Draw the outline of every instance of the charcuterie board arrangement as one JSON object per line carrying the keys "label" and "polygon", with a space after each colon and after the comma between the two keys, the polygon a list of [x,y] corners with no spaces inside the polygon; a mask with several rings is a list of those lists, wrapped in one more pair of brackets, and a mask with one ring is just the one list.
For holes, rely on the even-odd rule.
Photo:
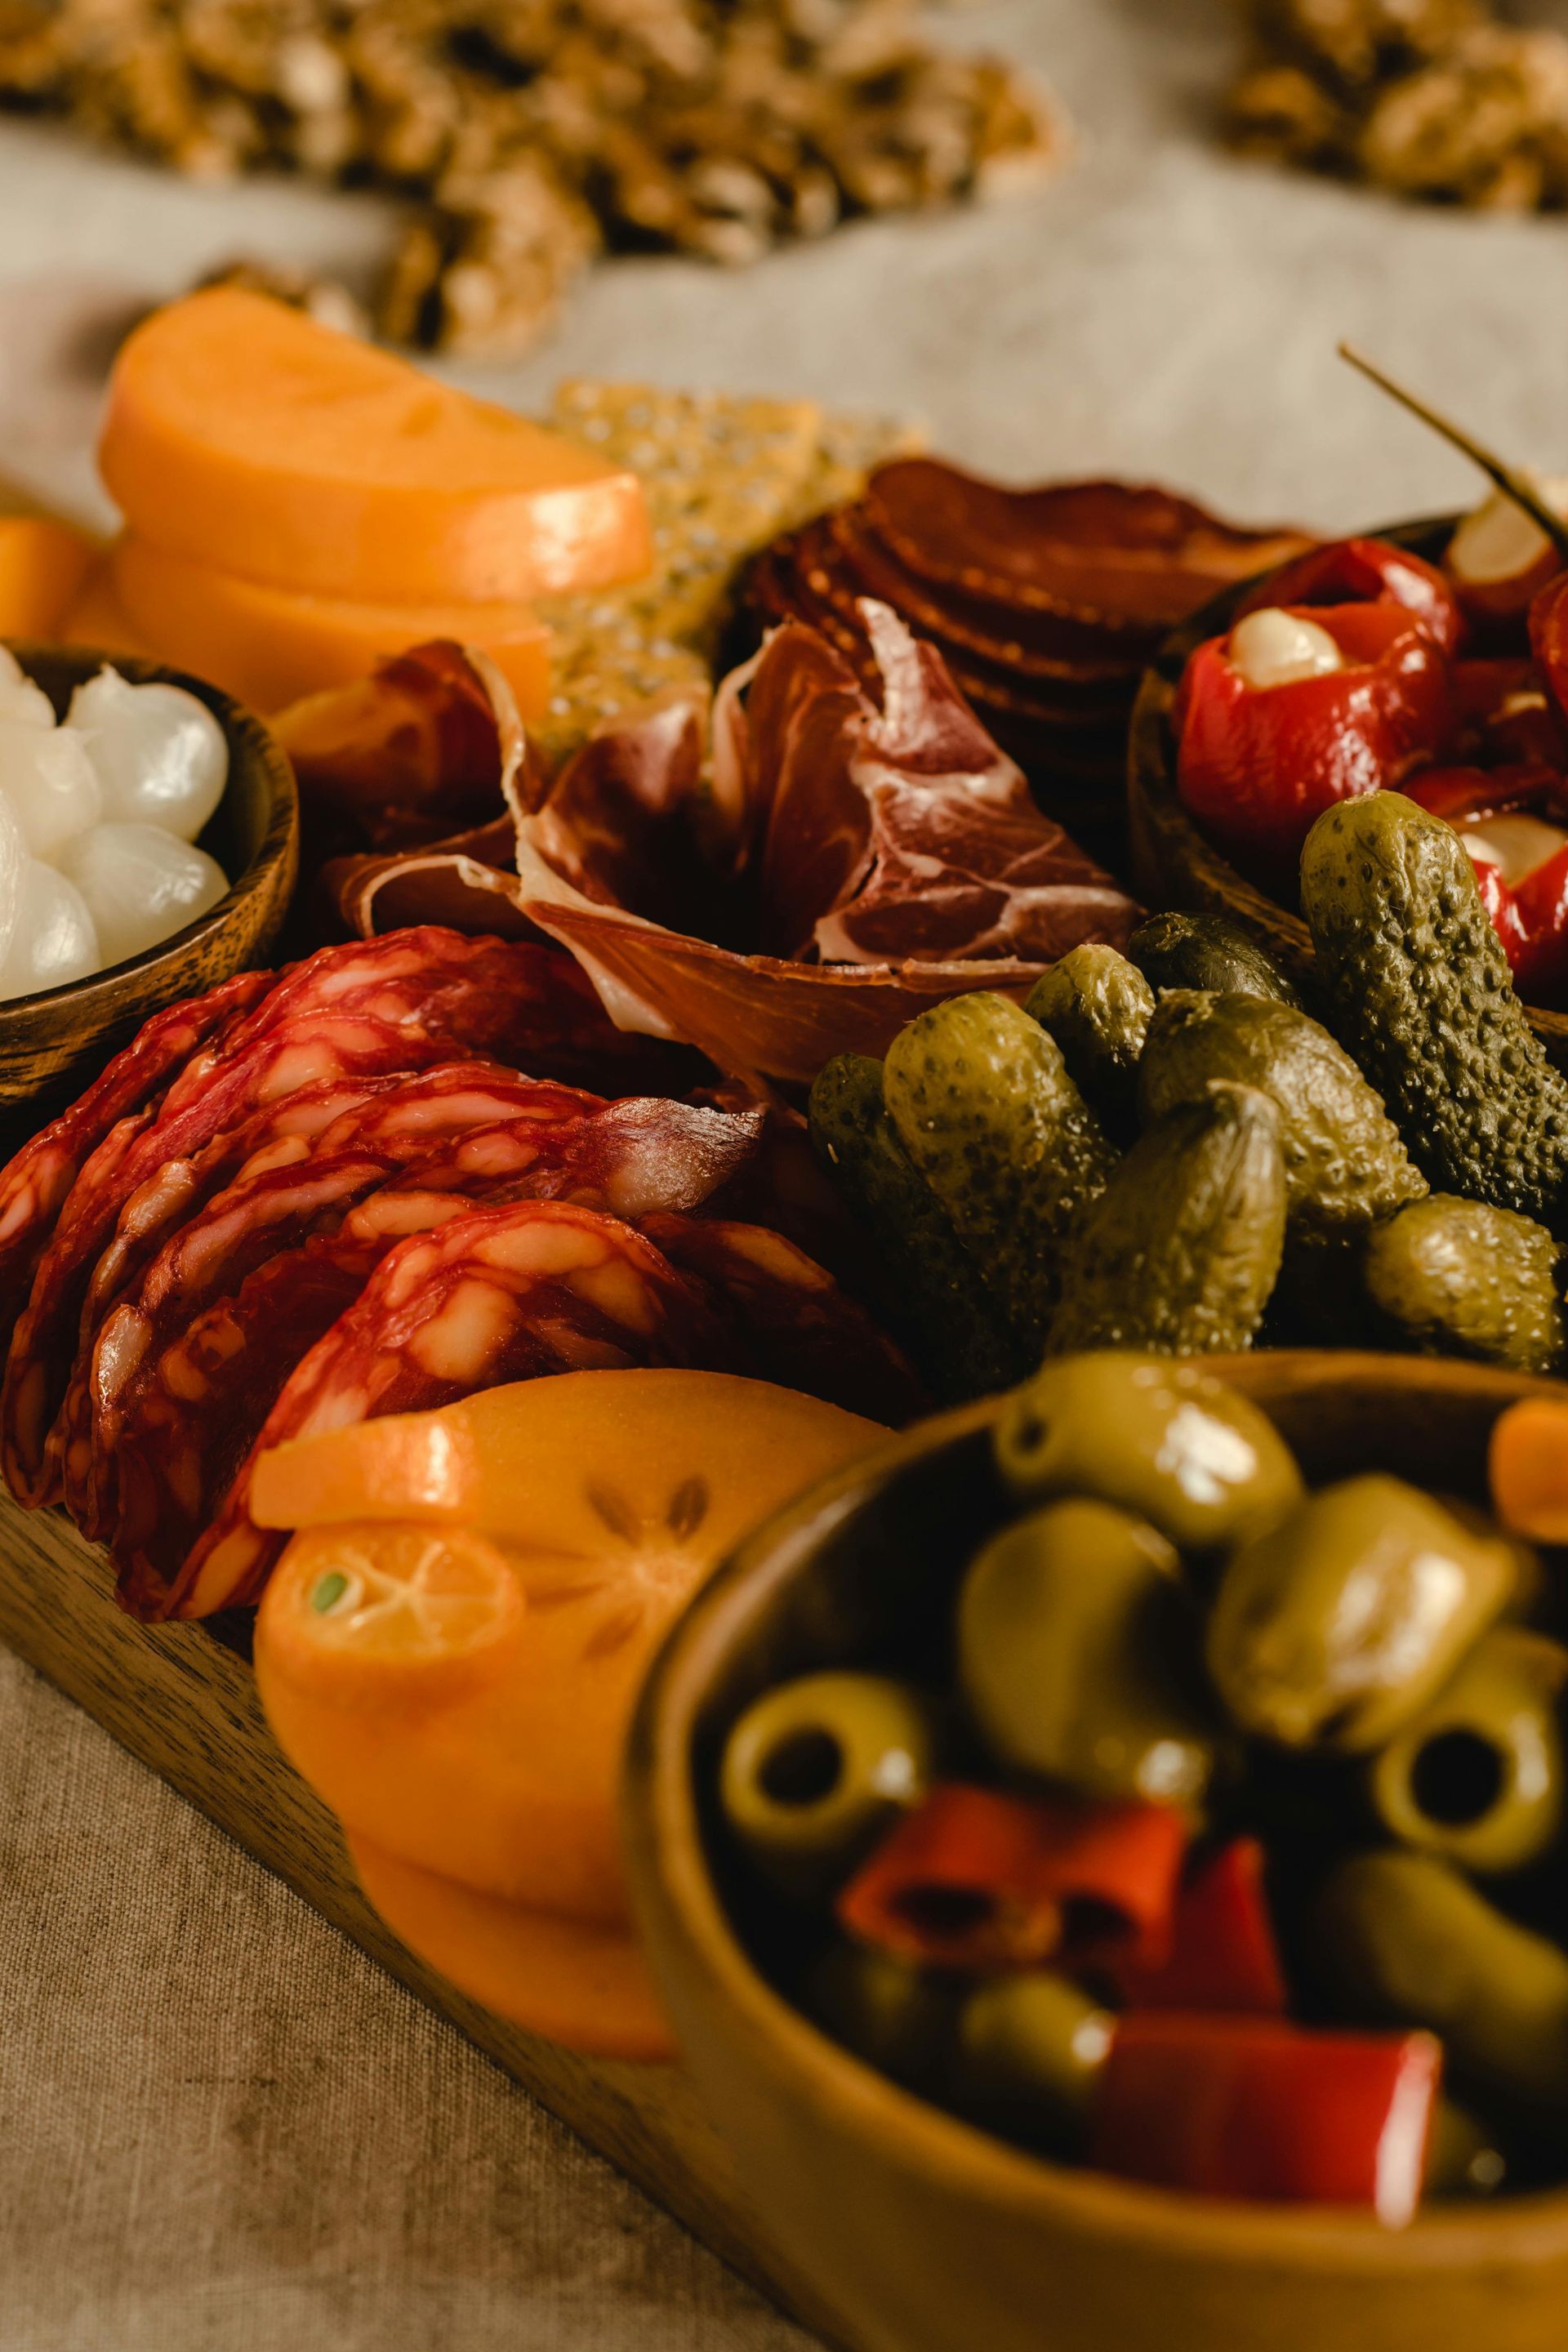
{"label": "charcuterie board arrangement", "polygon": [[[858,2346],[957,2346],[940,2295],[899,2333],[813,2245],[765,2156],[735,2180],[671,2061],[715,2043],[689,2007],[695,1945],[739,2007],[832,2075],[811,2111],[889,2097],[979,2167],[1096,2186],[1133,2232],[1354,2226],[1365,2245],[1435,2245],[1456,2204],[1560,2214],[1568,2015],[1562,1901],[1567,1362],[1568,1098],[1540,1006],[1568,989],[1568,688],[1556,523],[1534,490],[1413,545],[1235,528],[1163,491],[1103,482],[1010,491],[909,449],[894,427],[795,405],[572,386],[548,425],[489,408],[254,292],[218,289],[153,316],[117,362],[101,454],[126,529],[106,550],[33,533],[11,573],[0,717],[0,1033],[45,1014],[77,1045],[64,1105],[37,1093],[0,1183],[6,1637],[714,2238]],[[665,1693],[703,1629],[771,1594],[790,1561],[786,1618],[725,1661],[694,1727]],[[1463,1439],[1454,1466],[1358,1419],[1375,1364]],[[627,1729],[647,1690],[632,1794],[636,1900],[620,1824]],[[1120,769],[1139,678],[1130,868]],[[907,1465],[924,1502],[884,1521]]]}

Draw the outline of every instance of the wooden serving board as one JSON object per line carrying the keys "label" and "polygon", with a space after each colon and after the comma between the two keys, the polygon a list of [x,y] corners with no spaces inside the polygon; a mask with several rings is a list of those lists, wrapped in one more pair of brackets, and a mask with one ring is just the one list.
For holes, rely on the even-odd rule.
{"label": "wooden serving board", "polygon": [[768,2241],[763,2222],[738,2188],[732,2160],[678,2068],[586,2060],[511,2027],[466,1998],[398,1942],[361,1895],[333,1818],[284,1759],[266,1724],[244,1648],[202,1625],[145,1627],[117,1608],[108,1561],[58,1511],[25,1512],[0,1490],[0,1639],[380,1964],[722,2257],[810,2326],[829,2332],[816,2297]]}

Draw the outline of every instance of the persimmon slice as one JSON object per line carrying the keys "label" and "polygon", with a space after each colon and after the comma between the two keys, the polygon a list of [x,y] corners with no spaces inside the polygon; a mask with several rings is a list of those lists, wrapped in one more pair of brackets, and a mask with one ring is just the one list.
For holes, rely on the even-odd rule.
{"label": "persimmon slice", "polygon": [[501,1672],[521,1640],[525,1605],[521,1583],[506,1557],[483,1537],[466,1529],[369,1522],[304,1533],[291,1544],[278,1571],[282,1589],[269,1618],[269,1640],[275,1659],[294,1680],[346,1706],[424,1705],[472,1691]]}
{"label": "persimmon slice", "polygon": [[595,1926],[508,1903],[401,1860],[351,1832],[349,1848],[364,1895],[404,1943],[468,1996],[514,2024],[588,2054],[648,2062],[669,2061],[675,2053],[670,2029],[637,1941],[627,1930]]}
{"label": "persimmon slice", "polygon": [[448,1695],[386,1685],[387,1703],[374,1705],[321,1674],[315,1648],[299,1641],[300,1596],[330,1553],[292,1545],[262,1601],[256,1635],[257,1680],[282,1748],[351,1830],[401,1859],[514,1903],[618,1927],[626,1916],[615,1801],[626,1730],[649,1658],[677,1611],[753,1524],[886,1433],[876,1424],[796,1392],[737,1377],[662,1369],[570,1373],[497,1389],[434,1413],[386,1418],[277,1449],[258,1477],[258,1502],[269,1525],[316,1523],[312,1541],[330,1545],[346,1527],[359,1542],[377,1517],[412,1538],[420,1526],[451,1542],[461,1529],[482,1538],[510,1563],[527,1604],[500,1670]]}

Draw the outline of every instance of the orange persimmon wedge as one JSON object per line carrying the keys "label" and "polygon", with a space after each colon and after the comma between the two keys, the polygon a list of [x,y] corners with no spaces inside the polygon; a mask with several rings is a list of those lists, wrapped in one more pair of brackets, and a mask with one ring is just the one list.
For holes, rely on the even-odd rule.
{"label": "orange persimmon wedge", "polygon": [[222,287],[199,292],[154,312],[123,344],[114,367],[99,455],[103,481],[134,530],[154,546],[295,593],[378,603],[526,602],[545,592],[584,592],[641,575],[652,560],[643,488],[634,474],[510,411],[445,386],[403,360],[257,294]]}
{"label": "orange persimmon wedge", "polygon": [[404,1943],[473,2000],[522,2028],[594,2055],[647,2062],[668,2060],[675,2054],[670,2030],[638,1946],[630,1933],[511,1905],[401,1860],[364,1838],[350,1833],[350,1853],[366,1897]]}
{"label": "orange persimmon wedge", "polygon": [[524,720],[538,719],[548,705],[552,633],[526,604],[370,604],[293,593],[159,549],[132,532],[122,535],[112,551],[110,575],[130,625],[167,660],[206,679],[266,715],[310,696],[369,676],[383,659],[438,639],[453,639],[485,651],[509,678]]}
{"label": "orange persimmon wedge", "polygon": [[[302,1527],[275,1571],[258,1614],[255,1652],[258,1689],[283,1750],[353,1832],[407,1862],[513,1903],[611,1927],[625,1925],[626,1899],[616,1820],[616,1791],[626,1727],[650,1655],[679,1606],[752,1527],[797,1493],[886,1435],[879,1426],[793,1391],[733,1376],[666,1369],[571,1373],[489,1391],[438,1412],[370,1423],[279,1449],[259,1466],[255,1507],[268,1524]],[[526,1604],[497,1672],[458,1674],[459,1690],[425,1696],[405,1669],[382,1673],[363,1654],[335,1681],[316,1654],[333,1621],[313,1608],[324,1580],[343,1573],[363,1580],[381,1538],[390,1557],[421,1532],[448,1541],[477,1534],[514,1572]]]}
{"label": "orange persimmon wedge", "polygon": [[1545,1396],[1522,1400],[1505,1412],[1495,1425],[1490,1442],[1489,1472],[1494,1506],[1501,1524],[1512,1533],[1550,1544],[1568,1544],[1568,1397],[1560,1402]]}

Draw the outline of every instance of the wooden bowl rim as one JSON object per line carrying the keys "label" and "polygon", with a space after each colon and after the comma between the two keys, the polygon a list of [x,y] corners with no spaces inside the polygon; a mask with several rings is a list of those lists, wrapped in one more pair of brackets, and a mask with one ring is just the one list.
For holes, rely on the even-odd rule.
{"label": "wooden bowl rim", "polygon": [[[1262,890],[1237,868],[1188,813],[1178,793],[1168,739],[1167,720],[1187,658],[1199,644],[1228,629],[1237,604],[1257,580],[1228,586],[1167,638],[1141,678],[1131,721],[1128,752],[1128,801],[1130,823],[1136,841],[1144,810],[1166,836],[1179,839],[1200,891],[1211,907],[1258,929],[1296,976],[1311,971],[1310,932],[1298,911]],[[1429,556],[1438,553],[1463,517],[1444,513],[1388,526],[1369,534]],[[1531,1025],[1543,1034],[1568,1042],[1568,1012],[1525,1005]]]}
{"label": "wooden bowl rim", "polygon": [[[763,1979],[737,1937],[707,1865],[698,1811],[692,1749],[695,1725],[715,1675],[767,1602],[807,1565],[826,1539],[897,1471],[991,1424],[1005,1401],[999,1397],[946,1413],[847,1465],[757,1530],[677,1619],[645,1684],[628,1744],[622,1806],[638,1909],[656,1900],[703,1975],[703,1996],[730,2004],[778,2075],[837,2128],[873,2142],[892,2166],[919,2173],[929,2187],[989,2200],[1023,2222],[1064,2224],[1110,2250],[1119,2243],[1322,2274],[1430,2276],[1469,2266],[1560,2260],[1568,2252],[1568,2188],[1528,2193],[1485,2209],[1432,2208],[1402,2231],[1342,2208],[1296,2208],[1187,2197],[1026,2154],[903,2089],[833,2041]],[[1399,1382],[1413,1394],[1463,1391],[1510,1402],[1531,1393],[1563,1393],[1558,1382],[1452,1360],[1335,1350],[1281,1350],[1210,1360],[1221,1378],[1261,1372],[1257,1392],[1337,1386],[1349,1375]]]}
{"label": "wooden bowl rim", "polygon": [[22,638],[0,640],[30,677],[34,661],[82,669],[82,683],[107,665],[132,684],[163,683],[179,687],[201,700],[220,721],[229,748],[230,771],[224,795],[232,788],[236,766],[242,757],[257,769],[267,787],[267,822],[258,849],[215,907],[146,950],[80,979],[0,1003],[0,1021],[19,1026],[38,1013],[51,1013],[70,1000],[88,1006],[97,988],[119,993],[132,978],[223,931],[241,905],[267,889],[292,855],[299,822],[297,785],[290,761],[264,721],[247,706],[196,676],[152,659],[83,646]]}

